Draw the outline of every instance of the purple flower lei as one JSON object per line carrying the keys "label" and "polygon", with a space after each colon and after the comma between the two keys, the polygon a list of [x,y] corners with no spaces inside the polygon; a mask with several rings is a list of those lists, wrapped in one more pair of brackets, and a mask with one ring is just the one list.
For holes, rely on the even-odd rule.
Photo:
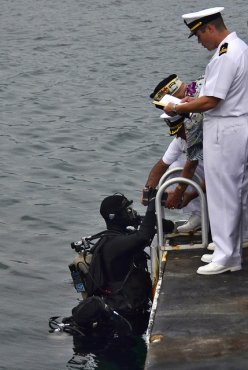
{"label": "purple flower lei", "polygon": [[187,86],[185,95],[188,96],[194,96],[196,92],[196,89],[197,85],[195,81],[194,81],[189,84]]}

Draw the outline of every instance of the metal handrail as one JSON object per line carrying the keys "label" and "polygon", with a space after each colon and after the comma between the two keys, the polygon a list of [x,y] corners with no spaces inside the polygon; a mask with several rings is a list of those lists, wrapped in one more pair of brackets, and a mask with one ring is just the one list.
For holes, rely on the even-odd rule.
{"label": "metal handrail", "polygon": [[198,193],[200,197],[201,213],[202,240],[203,247],[206,247],[208,244],[208,225],[207,206],[206,199],[204,194],[201,188],[195,181],[182,177],[176,177],[166,181],[164,184],[160,186],[157,192],[156,197],[155,203],[157,218],[157,223],[158,231],[157,229],[158,241],[158,249],[163,245],[163,238],[162,211],[162,206],[161,204],[162,196],[166,188],[174,184],[179,182],[184,183],[190,185],[195,188]]}
{"label": "metal handrail", "polygon": [[[175,167],[173,168],[172,168],[166,171],[160,179],[159,183],[158,184],[158,188],[160,188],[160,187],[165,181],[169,176],[175,172],[181,172],[183,169],[183,167]],[[202,178],[196,173],[194,173],[193,178],[194,179],[198,180],[200,184],[202,182]]]}
{"label": "metal handrail", "polygon": [[[164,183],[166,179],[174,173],[177,172],[182,172],[183,168],[184,167],[173,167],[175,168],[168,169],[163,175],[160,179],[159,183],[158,184],[158,188],[160,188],[163,183]],[[200,184],[203,181],[201,177],[196,173],[194,173],[192,180],[197,180]],[[165,213],[165,209],[163,209],[163,216]]]}

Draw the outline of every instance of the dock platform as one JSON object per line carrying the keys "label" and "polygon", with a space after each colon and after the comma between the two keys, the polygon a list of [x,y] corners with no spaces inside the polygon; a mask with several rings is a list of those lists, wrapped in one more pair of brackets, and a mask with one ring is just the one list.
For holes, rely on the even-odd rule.
{"label": "dock platform", "polygon": [[248,248],[244,248],[243,252],[244,258],[242,271],[230,272],[210,276],[196,274],[197,268],[203,264],[200,260],[202,254],[207,252],[201,249],[172,251],[165,252],[166,261],[162,262],[162,278],[151,328],[149,335],[149,342],[145,370],[201,370],[206,369],[231,370],[243,370],[248,369]]}

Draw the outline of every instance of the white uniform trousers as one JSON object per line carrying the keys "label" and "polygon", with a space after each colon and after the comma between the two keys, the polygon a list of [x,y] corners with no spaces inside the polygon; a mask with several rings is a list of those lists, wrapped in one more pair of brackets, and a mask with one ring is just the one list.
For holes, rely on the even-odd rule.
{"label": "white uniform trousers", "polygon": [[216,246],[213,256],[213,262],[229,267],[241,265],[242,259],[242,250],[241,245],[243,238],[243,229],[244,219],[247,218],[248,202],[248,116],[242,116],[240,117],[211,117],[204,118],[203,129],[203,145],[204,167],[206,186],[209,217],[213,241]]}

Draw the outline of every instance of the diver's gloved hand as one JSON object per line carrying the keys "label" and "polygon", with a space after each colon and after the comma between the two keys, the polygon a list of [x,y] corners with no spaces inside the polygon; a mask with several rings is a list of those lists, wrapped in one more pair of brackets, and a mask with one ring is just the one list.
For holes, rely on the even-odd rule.
{"label": "diver's gloved hand", "polygon": [[150,201],[151,201],[151,199],[155,197],[157,192],[158,191],[154,188],[150,187],[146,187],[143,189],[142,196],[142,204],[146,206],[148,206]]}
{"label": "diver's gloved hand", "polygon": [[[157,189],[151,188],[145,188],[143,189],[142,200],[142,204],[145,205],[149,205],[153,198],[155,198],[157,193]],[[166,192],[165,191],[162,195],[161,200],[161,204],[164,204],[168,196],[168,193]]]}
{"label": "diver's gloved hand", "polygon": [[[149,199],[148,204],[148,211],[155,211],[155,199],[157,192],[157,190],[155,190],[152,197]],[[161,199],[161,203],[163,206],[168,196],[168,193],[166,192],[165,191],[162,195]]]}
{"label": "diver's gloved hand", "polygon": [[[175,227],[175,225],[173,221],[165,219],[162,219],[163,229],[164,232],[167,233],[172,233],[174,231]],[[155,198],[152,198],[149,203],[147,209],[148,212],[155,212]],[[164,193],[166,197],[167,194],[168,193]]]}
{"label": "diver's gloved hand", "polygon": [[155,212],[155,197],[151,198],[153,199],[150,199],[148,204],[147,211],[152,212],[152,211]]}

